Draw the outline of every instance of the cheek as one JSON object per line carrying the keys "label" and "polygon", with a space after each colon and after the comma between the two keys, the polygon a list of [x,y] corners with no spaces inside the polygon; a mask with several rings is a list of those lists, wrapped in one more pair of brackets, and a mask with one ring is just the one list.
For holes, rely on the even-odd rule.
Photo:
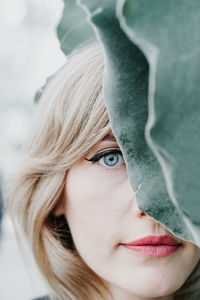
{"label": "cheek", "polygon": [[106,245],[105,251],[110,251],[115,244],[114,236],[115,232],[116,224],[119,218],[119,214],[123,211],[122,206],[122,199],[124,198],[123,183],[125,179],[124,172],[118,171],[103,171],[101,167],[86,168],[78,168],[78,167],[71,170],[68,174],[66,185],[66,199],[65,212],[75,244],[79,251],[92,250],[97,251],[93,248],[102,247],[102,244]]}

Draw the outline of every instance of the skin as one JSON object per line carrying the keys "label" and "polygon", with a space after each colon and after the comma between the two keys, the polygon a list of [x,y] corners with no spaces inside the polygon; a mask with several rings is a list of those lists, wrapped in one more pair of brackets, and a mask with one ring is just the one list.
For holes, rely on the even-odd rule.
{"label": "skin", "polygon": [[[173,293],[180,288],[191,273],[200,259],[200,249],[192,243],[183,241],[175,237],[157,222],[149,216],[145,214],[137,207],[136,196],[130,185],[127,175],[126,166],[121,153],[110,154],[111,156],[106,155],[96,162],[87,161],[85,158],[90,159],[95,155],[105,150],[117,149],[120,151],[119,147],[111,131],[108,138],[99,143],[80,161],[70,169],[67,178],[65,190],[65,196],[56,209],[54,214],[58,216],[64,214],[67,219],[75,245],[80,255],[85,262],[91,269],[108,283],[114,299],[117,300],[139,300],[156,299],[169,300],[174,299]],[[178,251],[168,256],[158,258],[154,257],[150,257],[143,254],[126,249],[119,243],[127,243],[150,235],[169,235],[173,237],[182,244]]]}

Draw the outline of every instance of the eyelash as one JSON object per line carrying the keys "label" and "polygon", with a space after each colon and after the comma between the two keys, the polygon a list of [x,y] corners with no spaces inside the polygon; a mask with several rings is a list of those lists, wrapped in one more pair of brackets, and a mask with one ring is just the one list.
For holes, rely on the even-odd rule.
{"label": "eyelash", "polygon": [[[108,156],[110,154],[120,154],[122,157],[123,158],[122,152],[118,149],[108,149],[110,150],[106,150],[96,154],[96,155],[89,159],[85,158],[85,160],[90,161],[94,164],[94,163],[98,162],[101,158]],[[109,168],[113,168],[108,166],[107,166]]]}

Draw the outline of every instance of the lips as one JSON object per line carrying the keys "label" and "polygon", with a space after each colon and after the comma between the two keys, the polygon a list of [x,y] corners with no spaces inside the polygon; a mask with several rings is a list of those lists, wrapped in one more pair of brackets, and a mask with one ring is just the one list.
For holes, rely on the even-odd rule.
{"label": "lips", "polygon": [[122,244],[122,246],[130,250],[142,253],[143,254],[149,256],[158,257],[162,257],[167,256],[175,252],[179,249],[182,244],[180,243],[175,239],[167,235],[162,235],[164,236],[148,236],[144,238],[137,240],[131,242],[126,244]]}
{"label": "lips", "polygon": [[148,236],[144,238],[140,239],[137,240],[129,243],[127,245],[137,246],[148,245],[180,245],[180,243],[178,241],[171,237],[167,235],[162,235],[164,236]]}

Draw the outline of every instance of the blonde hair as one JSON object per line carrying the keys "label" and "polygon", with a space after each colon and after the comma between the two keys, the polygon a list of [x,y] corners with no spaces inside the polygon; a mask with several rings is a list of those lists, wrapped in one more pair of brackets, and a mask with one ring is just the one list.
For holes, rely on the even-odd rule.
{"label": "blonde hair", "polygon": [[11,215],[19,221],[31,245],[35,257],[40,269],[52,288],[53,292],[62,300],[71,299],[90,299],[95,292],[100,298],[102,295],[102,285],[105,290],[104,284],[96,274],[86,266],[75,249],[65,217],[54,217],[52,212],[58,201],[62,198],[68,170],[80,159],[86,155],[92,147],[100,141],[110,130],[109,118],[104,103],[102,91],[102,80],[104,65],[102,50],[98,45],[93,45],[71,56],[67,63],[50,81],[39,102],[38,112],[32,136],[26,150],[24,159],[12,187],[12,196],[10,202]]}
{"label": "blonde hair", "polygon": [[62,198],[68,170],[88,153],[90,149],[102,139],[110,130],[109,118],[104,103],[102,91],[102,80],[104,65],[102,50],[99,45],[94,44],[78,53],[73,54],[66,65],[51,79],[44,91],[39,103],[38,112],[33,133],[25,152],[24,159],[13,182],[9,206],[10,213],[15,222],[20,224],[27,237],[38,265],[49,284],[52,299],[59,299],[63,300],[70,299],[76,300],[103,299],[105,295],[112,298],[106,283],[85,264],[77,252],[65,217],[54,217],[53,212],[54,208]]}

